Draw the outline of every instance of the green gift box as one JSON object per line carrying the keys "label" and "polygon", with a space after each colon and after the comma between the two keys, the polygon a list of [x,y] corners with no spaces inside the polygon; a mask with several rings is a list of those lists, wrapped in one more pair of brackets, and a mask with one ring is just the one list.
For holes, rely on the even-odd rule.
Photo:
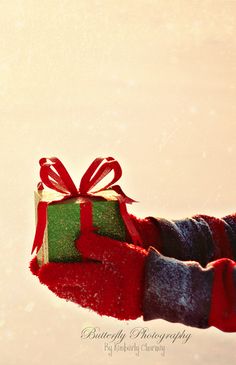
{"label": "green gift box", "polygon": [[47,219],[42,244],[37,254],[37,259],[40,266],[48,262],[74,262],[81,261],[82,258],[75,246],[75,240],[80,236],[81,220],[81,208],[90,201],[92,208],[92,217],[93,227],[97,227],[96,233],[118,240],[125,241],[126,237],[126,233],[125,224],[120,213],[120,205],[115,192],[110,189],[101,191],[98,196],[95,195],[87,197],[80,196],[56,202],[64,195],[54,191],[48,191],[43,189],[35,192],[36,220],[37,222],[37,206],[40,201],[48,202],[47,209]]}

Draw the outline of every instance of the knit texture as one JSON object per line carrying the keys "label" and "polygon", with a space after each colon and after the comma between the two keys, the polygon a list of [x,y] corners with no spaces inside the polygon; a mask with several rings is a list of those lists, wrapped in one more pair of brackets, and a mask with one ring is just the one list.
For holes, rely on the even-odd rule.
{"label": "knit texture", "polygon": [[147,253],[144,249],[133,245],[97,235],[93,233],[82,234],[76,242],[76,247],[83,256],[83,262],[79,263],[48,263],[39,268],[35,257],[31,262],[30,266],[31,272],[38,276],[41,283],[47,285],[50,290],[54,292],[57,296],[76,303],[83,307],[92,309],[101,315],[113,316],[121,320],[135,319],[142,315],[143,279],[144,281],[144,266]]}
{"label": "knit texture", "polygon": [[236,332],[236,262],[226,258],[222,258],[211,263],[208,266],[213,268],[214,272],[214,279],[213,284],[212,293],[211,309],[209,317],[209,326],[214,326],[226,332]]}
{"label": "knit texture", "polygon": [[145,321],[160,318],[173,322],[178,322],[183,324],[200,328],[205,328],[209,327],[208,322],[211,300],[211,292],[213,280],[213,268],[203,269],[198,262],[185,262],[172,258],[165,257],[151,247],[149,251],[145,269],[145,285],[143,303],[143,317]]}
{"label": "knit texture", "polygon": [[158,229],[159,234],[158,239],[159,243],[157,245],[154,239],[152,246],[159,250],[163,255],[185,261],[192,260],[199,262],[204,267],[210,262],[220,258],[228,258],[236,260],[236,214],[222,218],[218,218],[210,216],[197,214],[193,217],[175,220],[168,220],[164,218],[159,218],[147,217],[147,219],[151,219]]}
{"label": "knit texture", "polygon": [[[153,246],[160,251],[161,251],[162,240],[161,235],[161,231],[159,226],[157,223],[156,219],[152,217],[147,217],[143,218],[134,216],[136,215],[130,214],[130,218],[141,238],[142,243],[142,247],[146,249],[147,250],[151,245]],[[132,238],[127,230],[126,233],[127,242],[132,242]]]}
{"label": "knit texture", "polygon": [[[201,328],[212,326],[226,332],[236,332],[236,213],[220,218],[200,214],[192,217],[179,220],[169,220],[162,218],[155,218],[149,217],[158,228],[160,234],[158,240],[160,240],[157,247],[160,247],[162,255],[150,249],[145,270],[144,309],[144,320],[159,318],[163,318],[169,321],[182,323]],[[152,246],[156,247],[155,241]]]}
{"label": "knit texture", "polygon": [[[131,217],[143,241],[141,248],[127,243],[113,240],[93,233],[80,236],[77,242],[77,249],[83,254],[83,263],[49,263],[39,268],[36,257],[31,261],[30,266],[32,273],[38,276],[40,281],[61,298],[72,301],[84,307],[92,309],[101,315],[113,316],[119,319],[135,319],[142,315],[145,321],[160,318],[173,322],[178,322],[191,326],[202,328],[214,326],[221,330],[229,332],[236,332],[236,213],[222,218],[218,218],[205,215],[196,215],[189,218],[174,220],[150,217],[143,218]],[[127,231],[127,242],[132,241]]]}

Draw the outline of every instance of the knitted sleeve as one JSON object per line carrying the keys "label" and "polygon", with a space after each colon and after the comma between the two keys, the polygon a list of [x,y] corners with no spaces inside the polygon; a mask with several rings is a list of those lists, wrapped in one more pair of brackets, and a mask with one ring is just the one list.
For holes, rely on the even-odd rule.
{"label": "knitted sleeve", "polygon": [[172,322],[177,322],[194,327],[203,328],[214,326],[223,331],[230,332],[236,332],[236,262],[227,258],[219,259],[210,263],[204,268],[197,261],[182,261],[162,255],[154,248],[150,246],[145,267],[143,305],[143,319],[146,321],[159,318]]}
{"label": "knitted sleeve", "polygon": [[157,230],[157,240],[151,245],[154,247],[165,256],[172,257],[184,261],[193,260],[198,262],[204,267],[210,262],[222,258],[228,258],[236,260],[236,213],[220,218],[218,218],[201,214],[188,218],[176,220],[168,220],[164,218],[145,217],[154,224]]}

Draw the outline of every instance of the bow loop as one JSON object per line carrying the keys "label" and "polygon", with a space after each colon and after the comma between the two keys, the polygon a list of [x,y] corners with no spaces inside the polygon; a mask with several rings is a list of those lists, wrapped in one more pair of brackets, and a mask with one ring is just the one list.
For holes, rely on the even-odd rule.
{"label": "bow loop", "polygon": [[122,174],[122,170],[120,164],[112,157],[102,158],[100,157],[95,159],[88,168],[82,177],[78,191],[76,187],[65,167],[59,159],[55,157],[51,158],[42,158],[39,162],[41,167],[40,172],[40,176],[43,183],[50,188],[64,194],[68,194],[72,196],[77,196],[80,194],[84,195],[89,194],[94,187],[107,175],[112,171],[114,171],[114,176],[112,180],[100,189],[95,192],[98,192],[104,190],[111,186],[115,182],[119,180]]}
{"label": "bow loop", "polygon": [[83,176],[80,183],[79,191],[81,194],[85,194],[89,192],[95,186],[107,175],[113,170],[114,172],[114,176],[112,180],[110,182],[100,189],[95,192],[98,192],[104,190],[111,186],[113,183],[120,179],[120,178],[122,174],[122,170],[118,162],[112,157],[109,157],[105,158],[96,158],[89,167]]}
{"label": "bow loop", "polygon": [[50,188],[64,194],[69,194],[75,196],[78,194],[77,189],[65,167],[59,159],[55,157],[50,158],[41,158],[39,162],[40,166],[41,166],[40,171],[40,177],[43,183]]}

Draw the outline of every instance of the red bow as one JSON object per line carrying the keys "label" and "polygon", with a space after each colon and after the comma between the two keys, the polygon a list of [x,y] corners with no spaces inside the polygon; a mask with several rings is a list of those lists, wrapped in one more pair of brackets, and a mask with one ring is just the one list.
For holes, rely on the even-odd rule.
{"label": "red bow", "polygon": [[[40,159],[39,163],[41,167],[40,172],[41,181],[38,185],[38,189],[43,190],[43,183],[50,188],[64,194],[63,198],[56,201],[60,201],[68,199],[72,197],[85,196],[90,196],[106,189],[110,189],[116,191],[118,200],[120,204],[120,210],[124,223],[125,223],[134,244],[140,245],[141,241],[140,237],[135,227],[130,218],[126,208],[126,203],[131,203],[136,201],[126,196],[119,185],[110,186],[114,183],[122,176],[122,170],[120,164],[113,157],[101,158],[96,158],[91,164],[81,179],[79,188],[78,190],[66,169],[60,160],[55,157],[51,158],[44,158]],[[38,218],[34,241],[31,253],[32,254],[37,247],[36,253],[38,252],[42,244],[47,220],[47,205],[56,200],[49,202],[40,201],[37,208]],[[102,188],[96,191],[90,192],[105,176],[109,174],[113,170],[114,172],[114,176],[110,183],[107,184]],[[92,212],[88,210],[85,218],[81,224],[81,231],[85,231],[89,229],[93,230],[91,217],[87,216]]]}

